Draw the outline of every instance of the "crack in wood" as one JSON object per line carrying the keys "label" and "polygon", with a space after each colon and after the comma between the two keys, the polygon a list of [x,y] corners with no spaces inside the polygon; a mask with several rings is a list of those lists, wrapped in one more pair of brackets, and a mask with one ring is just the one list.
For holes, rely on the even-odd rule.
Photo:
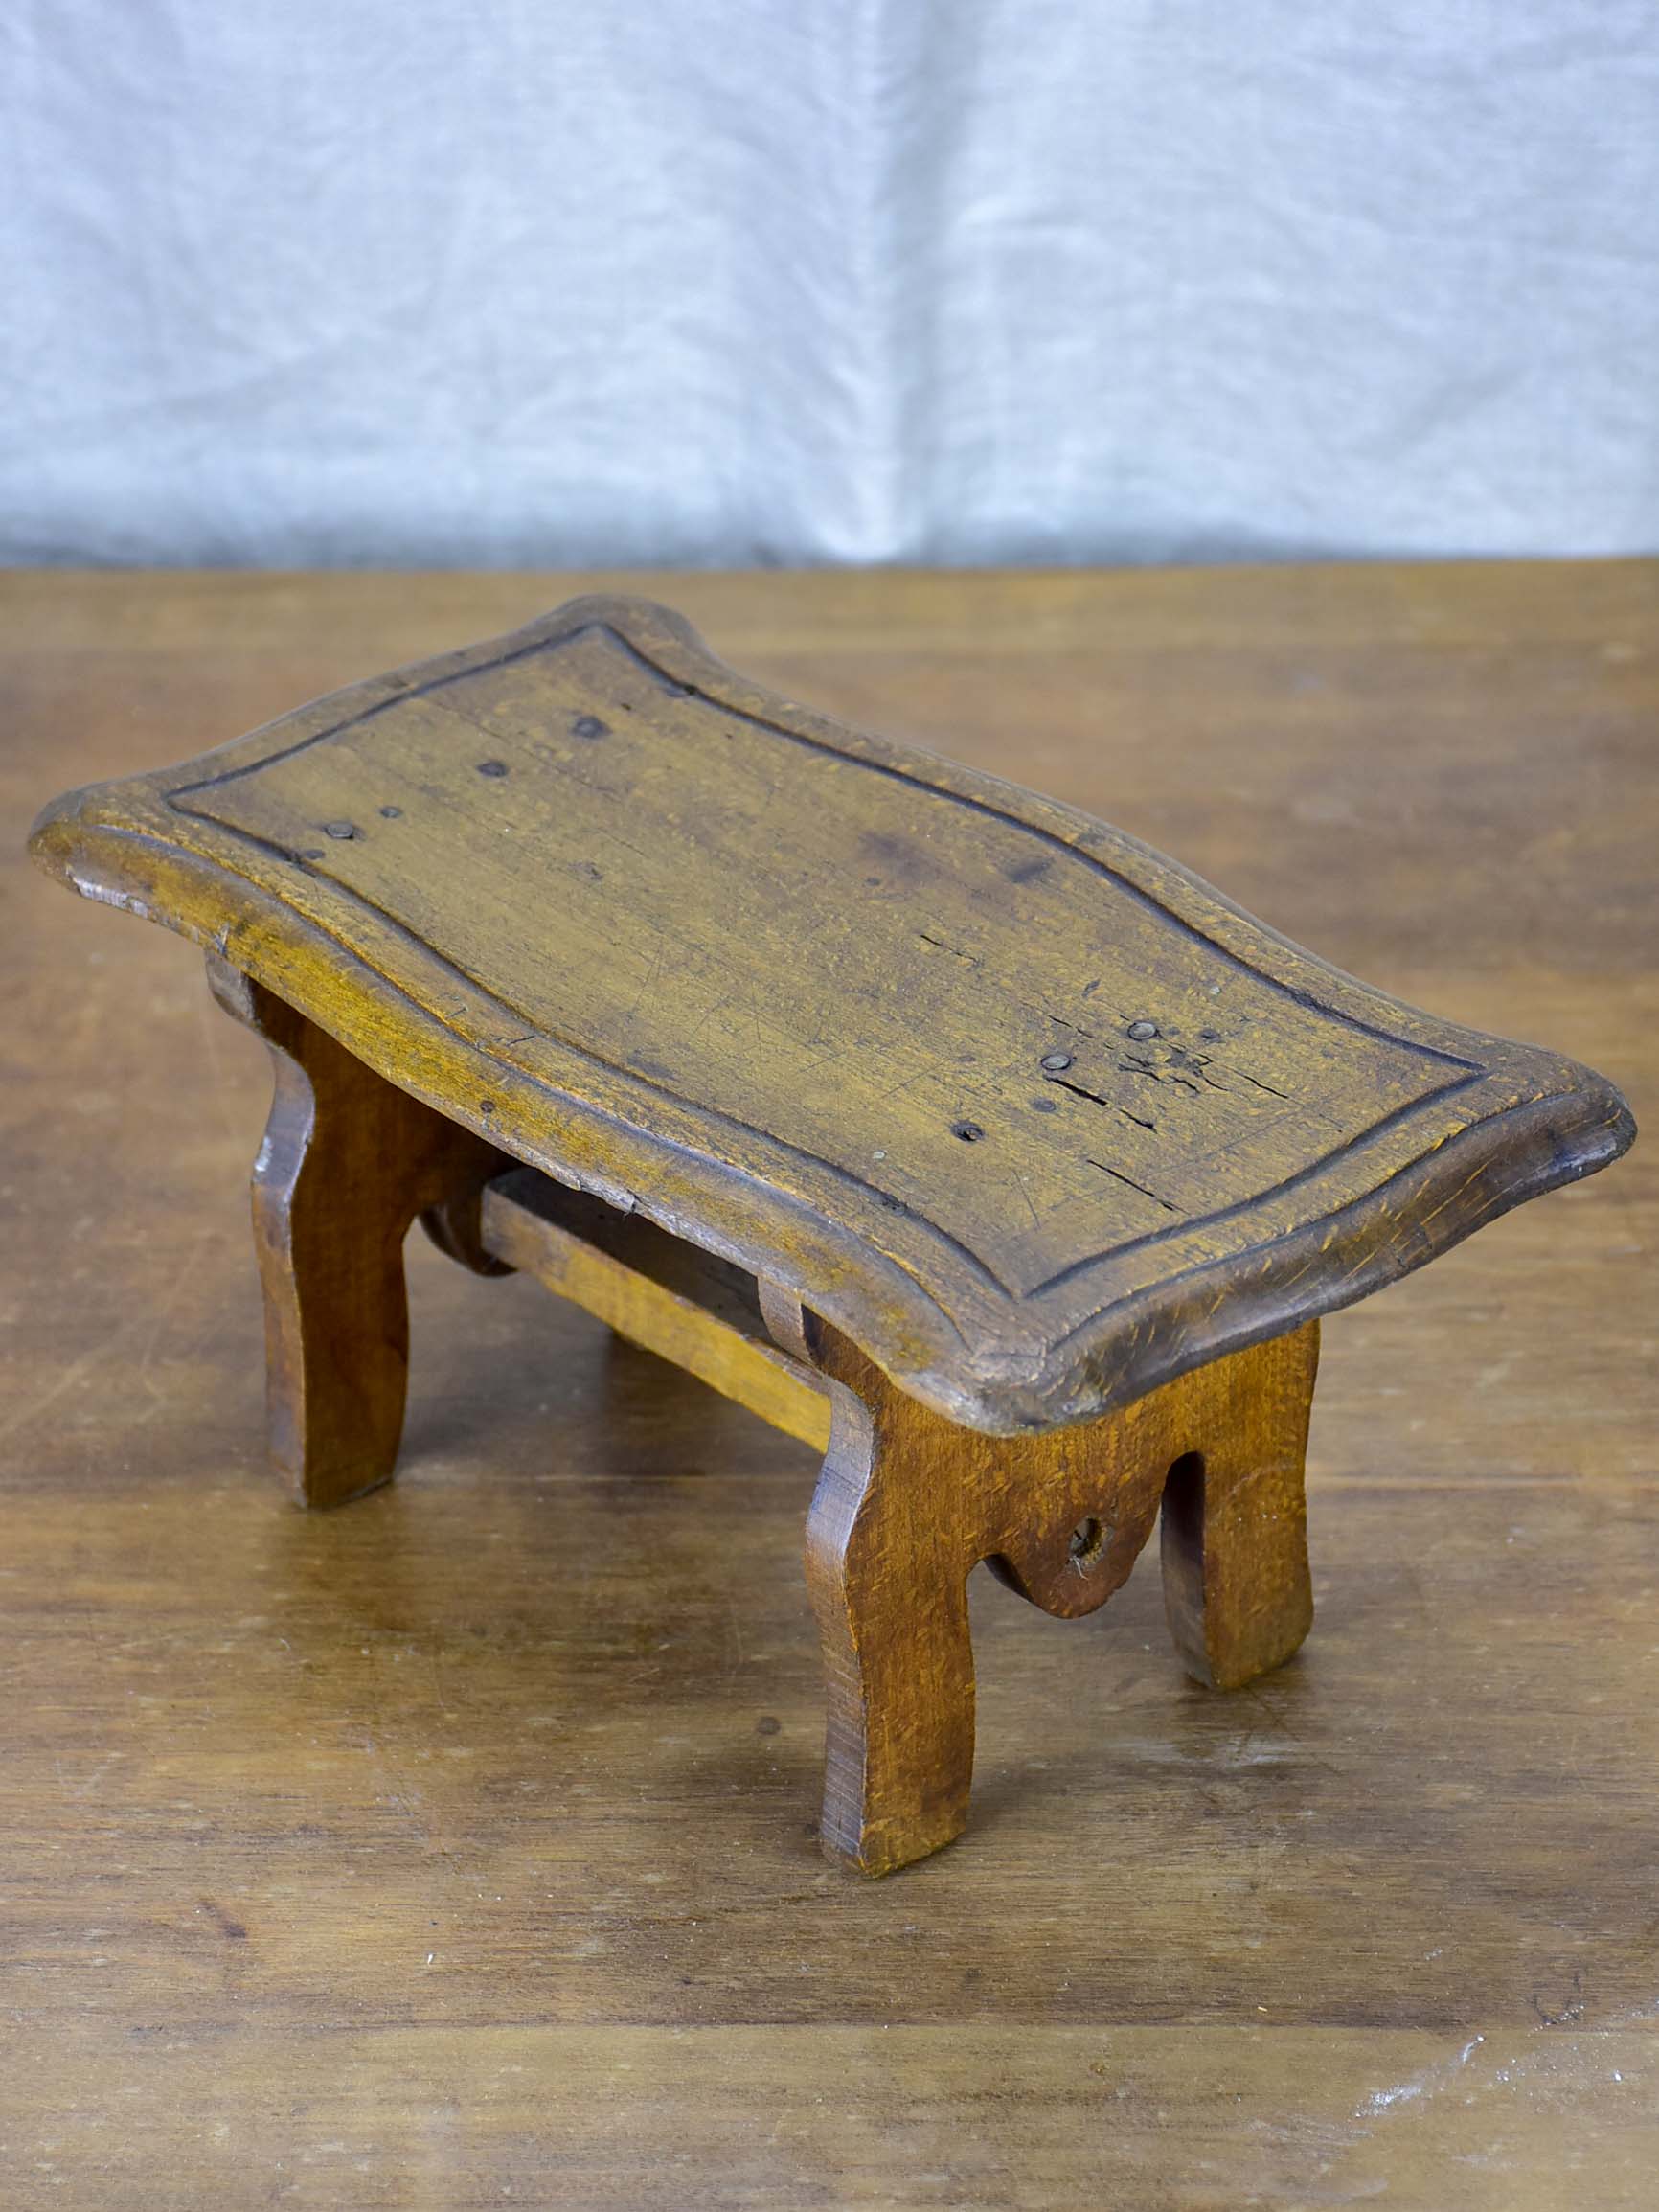
{"label": "crack in wood", "polygon": [[1045,1079],[1068,1092],[1117,1112],[1136,1126],[1155,1133],[1157,1127],[1156,1123],[1136,1114],[1117,1101],[1106,1097],[1057,1073],[1048,1073]]}
{"label": "crack in wood", "polygon": [[1179,1215],[1182,1209],[1113,1166],[1085,1154],[1087,1163],[1131,1188],[1167,1211]]}
{"label": "crack in wood", "polygon": [[943,949],[968,966],[977,969],[983,965],[981,956],[967,952],[942,938],[935,936],[924,930],[918,930],[917,934],[920,941],[939,949]]}
{"label": "crack in wood", "polygon": [[1132,1056],[1127,1056],[1116,1063],[1119,1072],[1139,1076],[1165,1085],[1173,1084],[1187,1089],[1194,1095],[1198,1094],[1201,1085],[1192,1078],[1172,1069],[1166,1073],[1153,1066],[1149,1060]]}

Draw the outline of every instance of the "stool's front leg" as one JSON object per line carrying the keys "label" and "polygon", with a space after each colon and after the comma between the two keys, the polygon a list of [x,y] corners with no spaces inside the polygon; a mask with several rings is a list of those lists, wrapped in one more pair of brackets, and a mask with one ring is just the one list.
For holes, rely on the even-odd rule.
{"label": "stool's front leg", "polygon": [[937,1495],[950,1495],[951,1438],[963,1435],[900,1395],[847,1345],[837,1344],[860,1388],[833,1384],[831,1439],[808,1516],[806,1548],[807,1582],[820,1630],[827,1688],[826,1773],[821,1833],[826,1848],[873,1875],[885,1874],[947,1843],[966,1826],[974,1753],[974,1681],[966,1585],[979,1555],[953,1515],[932,1512]]}
{"label": "stool's front leg", "polygon": [[270,1045],[275,1067],[274,1101],[252,1177],[255,1238],[265,1308],[269,1439],[273,1465],[302,1505],[335,1506],[374,1489],[392,1477],[402,1427],[408,1366],[408,1316],[401,1247],[417,1213],[464,1200],[500,1161],[494,1150],[384,1081],[274,994],[220,961],[209,959],[210,981],[218,1003]]}
{"label": "stool's front leg", "polygon": [[1045,1609],[1069,1617],[1092,1611],[1125,1579],[1156,1518],[1168,1455],[1125,1449],[1121,1421],[1011,1439],[986,1435],[951,1423],[898,1390],[846,1338],[825,1325],[798,1343],[832,1387],[831,1440],[807,1523],[807,1574],[824,1645],[829,1706],[823,1834],[826,1846],[870,1874],[885,1874],[947,1843],[966,1824],[974,1756],[974,1679],[966,1585],[974,1564],[989,1559],[999,1577]]}
{"label": "stool's front leg", "polygon": [[1236,1687],[1291,1655],[1310,1623],[1302,1465],[1317,1358],[1317,1325],[1214,1362],[1088,1425],[1007,1439],[960,1428],[899,1391],[838,1331],[789,1320],[776,1297],[765,1308],[775,1336],[827,1379],[833,1402],[831,1440],[807,1523],[807,1573],[825,1653],[829,1708],[823,1834],[827,1847],[873,1875],[889,1872],[947,1843],[966,1824],[974,1753],[974,1680],[965,1584],[979,1560],[1037,1607],[1066,1618],[1092,1612],[1125,1580],[1163,1507],[1163,1559],[1170,1627],[1188,1670],[1214,1686]]}

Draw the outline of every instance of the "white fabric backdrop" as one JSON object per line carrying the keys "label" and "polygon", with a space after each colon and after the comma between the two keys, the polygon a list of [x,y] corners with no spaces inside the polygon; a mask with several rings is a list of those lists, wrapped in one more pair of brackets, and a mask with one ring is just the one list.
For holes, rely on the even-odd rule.
{"label": "white fabric backdrop", "polygon": [[276,563],[1164,559],[1329,553],[1650,550],[1659,544],[1659,8],[1650,0],[3,0],[0,24],[0,559]]}

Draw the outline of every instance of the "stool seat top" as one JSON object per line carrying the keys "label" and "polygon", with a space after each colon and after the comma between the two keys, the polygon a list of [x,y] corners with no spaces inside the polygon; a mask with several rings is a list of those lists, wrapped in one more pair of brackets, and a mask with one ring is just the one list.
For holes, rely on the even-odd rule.
{"label": "stool seat top", "polygon": [[739,1263],[835,1323],[906,1389],[953,1420],[999,1433],[1094,1417],[1198,1364],[1346,1304],[1428,1260],[1510,1206],[1611,1161],[1634,1134],[1619,1092],[1573,1060],[1444,1023],[1354,981],[1255,921],[1174,862],[1085,813],[908,746],[861,734],[762,690],[716,662],[679,618],[643,600],[582,598],[515,634],[351,688],[176,768],[71,792],[41,815],[33,850],[82,892],[166,922],[268,986],[385,1077],[517,1157]]}

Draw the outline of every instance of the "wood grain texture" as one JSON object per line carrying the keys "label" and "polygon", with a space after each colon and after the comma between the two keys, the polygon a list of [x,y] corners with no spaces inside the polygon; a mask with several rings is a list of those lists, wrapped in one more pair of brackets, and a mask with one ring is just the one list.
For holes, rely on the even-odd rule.
{"label": "wood grain texture", "polygon": [[[271,1096],[267,1052],[213,1010],[187,947],[70,901],[21,859],[41,791],[131,774],[365,674],[527,620],[588,581],[549,577],[0,575],[0,1473],[7,1537],[0,1563],[0,2128],[8,2205],[115,2212],[294,2206],[943,2207],[1371,2205],[1450,2212],[1648,2212],[1659,2153],[1655,1862],[1659,1175],[1653,1150],[1526,1208],[1326,1326],[1307,1476],[1319,1631],[1274,1679],[1223,1698],[1191,1687],[1170,1649],[1152,1559],[1086,1621],[1055,1621],[977,1573],[968,1593],[979,1672],[973,1845],[871,1886],[822,1862],[812,1829],[821,1732],[818,1645],[797,1562],[818,1458],[521,1280],[481,1283],[410,1241],[414,1356],[401,1479],[343,1515],[295,1515],[268,1486],[260,1436],[261,1307],[243,1193]],[[1117,575],[674,577],[647,583],[768,685],[1038,787],[1183,857],[1294,939],[1475,1027],[1541,1037],[1609,1072],[1646,1120],[1659,1104],[1659,563],[1511,564]]]}
{"label": "wood grain texture", "polygon": [[271,989],[386,1078],[525,1162],[647,1216],[786,1289],[862,1346],[891,1379],[948,1418],[1005,1434],[1089,1419],[1214,1357],[1354,1301],[1523,1199],[1608,1163],[1631,1139],[1630,1115],[1613,1086],[1572,1061],[1418,1014],[1265,929],[1177,864],[1079,810],[806,710],[716,661],[681,619],[644,600],[591,596],[508,636],[351,688],[178,768],[73,794],[46,810],[33,838],[37,856],[80,890],[179,927]]}

